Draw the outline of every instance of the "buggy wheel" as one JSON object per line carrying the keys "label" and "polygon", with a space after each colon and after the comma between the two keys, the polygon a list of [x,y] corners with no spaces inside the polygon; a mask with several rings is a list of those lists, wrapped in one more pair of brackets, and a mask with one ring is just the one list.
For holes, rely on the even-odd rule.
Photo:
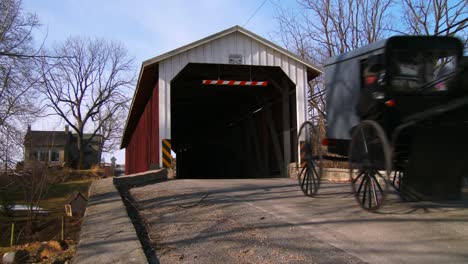
{"label": "buggy wheel", "polygon": [[350,144],[349,155],[350,179],[353,192],[356,200],[363,209],[370,211],[374,211],[378,209],[384,201],[386,193],[388,189],[389,176],[391,169],[391,150],[386,136],[384,131],[378,123],[370,120],[365,120],[358,125],[354,130]]}
{"label": "buggy wheel", "polygon": [[321,167],[319,167],[312,161],[308,161],[305,163],[307,163],[305,167],[301,168],[301,171],[298,177],[299,184],[302,191],[306,196],[312,197],[316,195],[318,191],[320,186],[321,176]]}
{"label": "buggy wheel", "polygon": [[396,190],[400,192],[401,190],[402,180],[404,176],[404,172],[401,170],[396,170],[394,171],[393,172],[392,181],[392,185]]}
{"label": "buggy wheel", "polygon": [[312,197],[316,195],[320,187],[322,172],[322,154],[320,142],[320,138],[318,128],[308,121],[306,121],[301,126],[298,135],[298,141],[299,143],[301,134],[305,129],[306,137],[305,135],[306,140],[301,144],[301,156],[296,165],[298,173],[298,181],[302,192],[307,196]]}

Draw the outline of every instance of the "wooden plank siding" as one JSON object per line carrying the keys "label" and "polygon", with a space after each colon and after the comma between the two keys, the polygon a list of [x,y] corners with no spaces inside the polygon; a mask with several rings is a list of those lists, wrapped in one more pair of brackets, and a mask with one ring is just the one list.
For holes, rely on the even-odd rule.
{"label": "wooden plank siding", "polygon": [[147,102],[143,113],[141,116],[137,126],[126,149],[126,164],[125,171],[126,175],[141,172],[147,171],[152,164],[159,164],[159,107],[159,94],[158,83],[154,88],[151,96]]}

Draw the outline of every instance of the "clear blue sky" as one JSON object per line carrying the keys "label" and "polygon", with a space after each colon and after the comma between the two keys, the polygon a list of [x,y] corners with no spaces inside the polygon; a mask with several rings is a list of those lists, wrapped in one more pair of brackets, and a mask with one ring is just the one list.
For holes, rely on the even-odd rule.
{"label": "clear blue sky", "polygon": [[[142,61],[235,25],[242,26],[264,0],[185,0],[157,1],[126,0],[24,0],[24,10],[37,13],[43,26],[37,36],[37,41],[47,33],[46,44],[48,45],[62,41],[70,36],[90,36],[122,41],[139,64]],[[258,34],[268,38],[275,29],[275,5],[297,5],[294,0],[283,1],[273,0],[267,0],[263,6],[245,27]]]}
{"label": "clear blue sky", "polygon": [[[96,37],[121,41],[127,48],[131,56],[135,58],[136,68],[140,66],[142,61],[176,48],[235,25],[243,25],[261,4],[263,0],[146,0],[23,0],[24,11],[36,13],[40,20],[42,26],[35,35],[37,43],[45,40],[46,47],[59,43],[72,36]],[[244,28],[250,30],[270,40],[277,24],[274,18],[276,5],[287,6],[293,8],[298,4],[293,0],[267,0],[263,6]],[[32,129],[43,130],[62,130],[64,125],[56,118],[48,118],[39,121],[32,125]],[[124,151],[119,151],[105,156],[107,162],[113,154],[117,159],[117,163],[124,163]]]}

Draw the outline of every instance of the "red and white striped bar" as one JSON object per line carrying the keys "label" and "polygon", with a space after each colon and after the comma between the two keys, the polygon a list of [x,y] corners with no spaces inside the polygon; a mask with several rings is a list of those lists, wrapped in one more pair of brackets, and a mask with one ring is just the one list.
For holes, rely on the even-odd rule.
{"label": "red and white striped bar", "polygon": [[204,80],[201,82],[205,85],[219,85],[238,86],[267,86],[269,82],[265,81],[244,81],[224,80]]}

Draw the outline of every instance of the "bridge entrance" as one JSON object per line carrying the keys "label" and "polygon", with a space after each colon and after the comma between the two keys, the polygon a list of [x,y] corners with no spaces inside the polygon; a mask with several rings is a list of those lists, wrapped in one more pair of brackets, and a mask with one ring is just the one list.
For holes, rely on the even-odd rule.
{"label": "bridge entrance", "polygon": [[[296,87],[280,67],[190,63],[171,81],[171,134],[172,148],[176,154],[177,178],[236,178],[287,177],[288,164],[297,160],[296,141],[297,134],[296,113]],[[267,85],[263,83],[233,83],[224,85],[210,84],[203,84],[203,80],[265,81]]]}

